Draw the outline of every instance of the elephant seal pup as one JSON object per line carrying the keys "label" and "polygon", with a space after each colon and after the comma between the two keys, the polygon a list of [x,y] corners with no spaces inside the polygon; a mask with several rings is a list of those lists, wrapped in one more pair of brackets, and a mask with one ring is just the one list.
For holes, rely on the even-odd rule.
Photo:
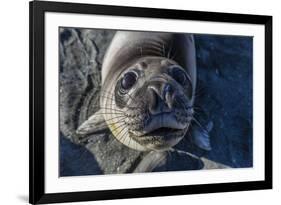
{"label": "elephant seal pup", "polygon": [[[100,98],[100,110],[93,115],[77,129],[77,133],[83,135],[96,132],[107,126],[118,140],[125,145],[133,149],[141,151],[162,151],[169,150],[183,138],[189,129],[194,113],[193,107],[195,98],[196,80],[196,61],[194,39],[192,34],[178,34],[170,33],[117,31],[107,51],[103,61],[102,72],[102,86]],[[200,147],[209,146],[208,141],[201,134],[196,141]]]}

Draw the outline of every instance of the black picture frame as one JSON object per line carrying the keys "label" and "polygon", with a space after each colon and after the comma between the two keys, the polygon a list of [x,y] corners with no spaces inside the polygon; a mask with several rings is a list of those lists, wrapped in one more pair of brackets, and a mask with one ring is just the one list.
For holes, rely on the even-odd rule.
{"label": "black picture frame", "polygon": [[[29,177],[29,202],[34,204],[98,200],[161,196],[222,192],[251,190],[272,189],[272,17],[259,15],[238,14],[207,12],[146,8],[115,6],[110,6],[72,3],[50,2],[33,1],[29,3],[30,21],[30,31],[29,35],[30,49],[30,87],[30,110],[30,137],[29,150],[30,154]],[[253,181],[229,183],[207,184],[144,188],[98,191],[92,191],[64,193],[45,193],[45,166],[44,155],[45,151],[44,144],[45,101],[44,64],[44,38],[45,12],[54,12],[121,16],[130,16],[134,17],[171,19],[194,20],[201,21],[254,24],[265,25],[265,118],[265,180],[261,181]]]}

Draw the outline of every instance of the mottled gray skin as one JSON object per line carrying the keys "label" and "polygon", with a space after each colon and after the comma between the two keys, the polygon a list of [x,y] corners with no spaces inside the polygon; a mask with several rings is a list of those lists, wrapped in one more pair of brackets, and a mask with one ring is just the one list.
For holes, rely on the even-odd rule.
{"label": "mottled gray skin", "polygon": [[[80,126],[78,132],[84,134],[92,131],[91,126],[99,123],[101,116],[105,119],[107,125],[115,137],[122,143],[130,148],[142,151],[161,150],[168,150],[179,142],[185,135],[193,118],[193,106],[195,98],[196,80],[196,64],[194,40],[192,35],[184,34],[134,32],[119,31],[115,35],[107,51],[103,61],[102,72],[102,88],[100,100],[101,110]],[[137,80],[133,87],[122,92],[121,83],[124,75],[129,72],[134,72],[137,76]],[[175,77],[174,71],[181,72]]]}

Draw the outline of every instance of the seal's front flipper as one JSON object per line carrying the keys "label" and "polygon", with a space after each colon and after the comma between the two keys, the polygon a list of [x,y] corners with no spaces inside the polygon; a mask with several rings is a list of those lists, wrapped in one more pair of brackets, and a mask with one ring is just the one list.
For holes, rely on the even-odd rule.
{"label": "seal's front flipper", "polygon": [[170,171],[191,170],[195,170],[202,169],[203,165],[203,163],[200,158],[190,153],[178,150],[172,149],[164,151],[152,151],[145,155],[141,162],[137,166],[134,171],[135,173],[146,172],[153,172]]}
{"label": "seal's front flipper", "polygon": [[85,135],[100,132],[106,129],[108,129],[108,127],[106,123],[102,114],[102,110],[99,110],[85,121],[85,122],[80,125],[76,131],[76,133],[80,135]]}
{"label": "seal's front flipper", "polygon": [[213,127],[213,123],[211,122],[209,122],[206,127],[207,128],[200,127],[196,125],[192,127],[192,139],[193,143],[199,147],[200,148],[204,150],[209,151],[211,150],[210,137],[209,133],[212,129]]}
{"label": "seal's front flipper", "polygon": [[158,151],[160,152],[155,151],[151,151],[146,155],[145,156],[135,169],[134,172],[135,173],[151,172],[157,167],[159,167],[165,164],[166,163],[167,157],[168,152],[162,151],[164,152]]}

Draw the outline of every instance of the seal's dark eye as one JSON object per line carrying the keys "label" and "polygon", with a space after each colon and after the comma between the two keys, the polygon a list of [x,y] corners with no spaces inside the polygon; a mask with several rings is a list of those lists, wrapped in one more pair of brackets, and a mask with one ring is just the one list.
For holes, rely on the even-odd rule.
{"label": "seal's dark eye", "polygon": [[135,84],[137,80],[137,76],[136,73],[132,72],[127,72],[123,77],[122,81],[121,82],[121,87],[126,90],[130,89]]}
{"label": "seal's dark eye", "polygon": [[187,84],[187,82],[188,78],[186,73],[181,68],[173,66],[173,67],[170,68],[169,73],[179,84],[183,85],[183,86]]}

